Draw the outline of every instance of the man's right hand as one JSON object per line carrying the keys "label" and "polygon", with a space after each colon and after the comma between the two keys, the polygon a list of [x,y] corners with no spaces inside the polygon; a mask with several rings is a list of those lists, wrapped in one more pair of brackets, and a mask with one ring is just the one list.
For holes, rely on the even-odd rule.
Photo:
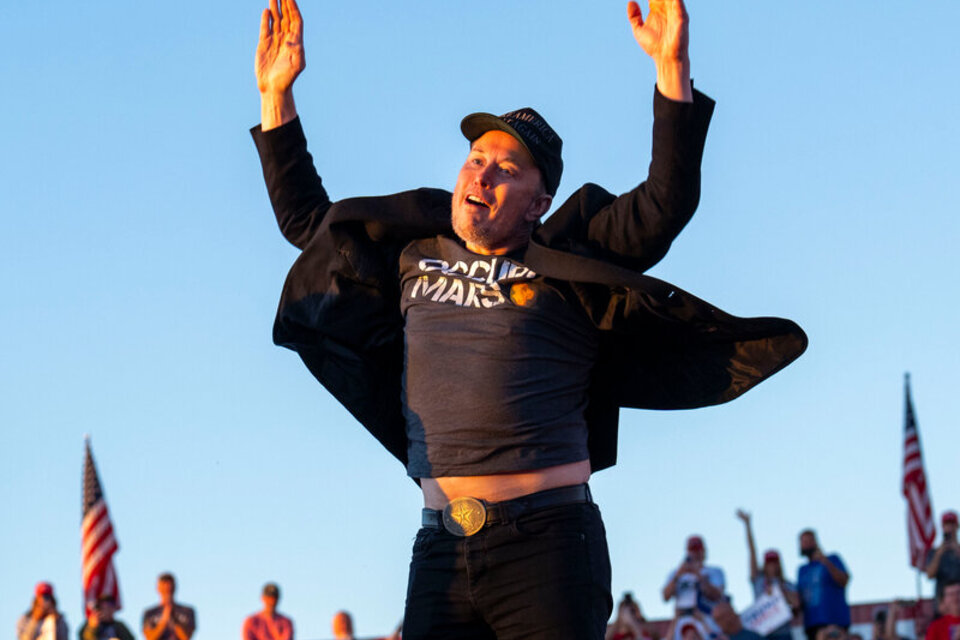
{"label": "man's right hand", "polygon": [[293,83],[305,67],[303,40],[302,18],[295,0],[279,0],[270,0],[270,5],[262,14],[255,64],[258,88],[261,94],[262,116],[262,130],[268,130],[290,121],[297,117],[292,92]]}

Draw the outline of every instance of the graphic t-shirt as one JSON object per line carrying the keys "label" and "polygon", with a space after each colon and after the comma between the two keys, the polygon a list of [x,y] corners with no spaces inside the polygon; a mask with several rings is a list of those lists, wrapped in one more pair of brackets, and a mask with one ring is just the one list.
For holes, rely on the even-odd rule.
{"label": "graphic t-shirt", "polygon": [[[684,573],[678,578],[675,590],[675,606],[677,610],[691,609],[695,608],[708,615],[712,612],[713,607],[720,601],[709,599],[698,587],[698,577],[691,573]],[[725,577],[721,568],[713,566],[703,566],[700,571],[700,580],[705,580],[722,592],[725,588]],[[674,569],[668,576],[665,584],[669,584],[677,573]]]}
{"label": "graphic t-shirt", "polygon": [[[835,582],[826,567],[822,563],[811,561],[799,568],[797,586],[801,599],[803,610],[803,623],[805,627],[833,624],[844,627],[850,625],[850,610],[846,600],[844,588]],[[846,572],[845,566],[838,555],[831,553],[828,557],[829,561],[842,571]]]}
{"label": "graphic t-shirt", "polygon": [[451,238],[439,237],[412,242],[400,256],[401,308],[405,322],[405,350],[402,400],[408,435],[408,476],[417,477],[480,475],[531,470],[588,459],[585,411],[591,370],[598,350],[598,334],[566,284],[542,277],[513,257],[476,255]]}

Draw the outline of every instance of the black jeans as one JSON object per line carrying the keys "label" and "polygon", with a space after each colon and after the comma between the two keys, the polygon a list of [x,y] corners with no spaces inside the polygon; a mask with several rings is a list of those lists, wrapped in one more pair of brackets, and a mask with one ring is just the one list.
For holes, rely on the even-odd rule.
{"label": "black jeans", "polygon": [[604,527],[597,506],[592,503],[573,503],[522,514],[513,521],[486,527],[471,537],[459,538],[442,529],[423,528],[417,533],[411,562],[403,629],[404,640],[483,639],[602,640],[613,605],[610,589],[611,573]]}

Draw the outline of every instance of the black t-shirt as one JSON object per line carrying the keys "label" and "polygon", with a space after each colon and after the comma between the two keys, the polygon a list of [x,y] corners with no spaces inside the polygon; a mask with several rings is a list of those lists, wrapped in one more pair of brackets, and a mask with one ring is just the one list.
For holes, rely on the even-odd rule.
{"label": "black t-shirt", "polygon": [[[953,549],[948,549],[942,554],[936,575],[935,598],[938,600],[942,595],[944,586],[949,583],[960,582],[960,555]],[[937,549],[932,549],[928,552],[927,561],[929,563]]]}
{"label": "black t-shirt", "polygon": [[588,459],[586,422],[584,418],[590,374],[598,350],[597,332],[564,283],[544,278],[509,256],[484,256],[469,251],[453,238],[439,237],[412,242],[400,257],[401,307],[405,320],[405,350],[403,400],[409,443],[408,476],[421,477],[481,475],[538,469]]}

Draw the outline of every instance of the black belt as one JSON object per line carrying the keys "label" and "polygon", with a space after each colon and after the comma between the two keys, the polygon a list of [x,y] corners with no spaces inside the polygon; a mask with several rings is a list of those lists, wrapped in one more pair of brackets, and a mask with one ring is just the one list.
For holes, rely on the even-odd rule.
{"label": "black belt", "polygon": [[491,503],[472,497],[460,497],[449,502],[443,510],[422,509],[422,526],[428,528],[445,529],[452,534],[463,537],[473,535],[486,526],[512,521],[522,514],[553,506],[575,503],[592,503],[592,497],[588,485],[584,484],[549,489],[506,501]]}

